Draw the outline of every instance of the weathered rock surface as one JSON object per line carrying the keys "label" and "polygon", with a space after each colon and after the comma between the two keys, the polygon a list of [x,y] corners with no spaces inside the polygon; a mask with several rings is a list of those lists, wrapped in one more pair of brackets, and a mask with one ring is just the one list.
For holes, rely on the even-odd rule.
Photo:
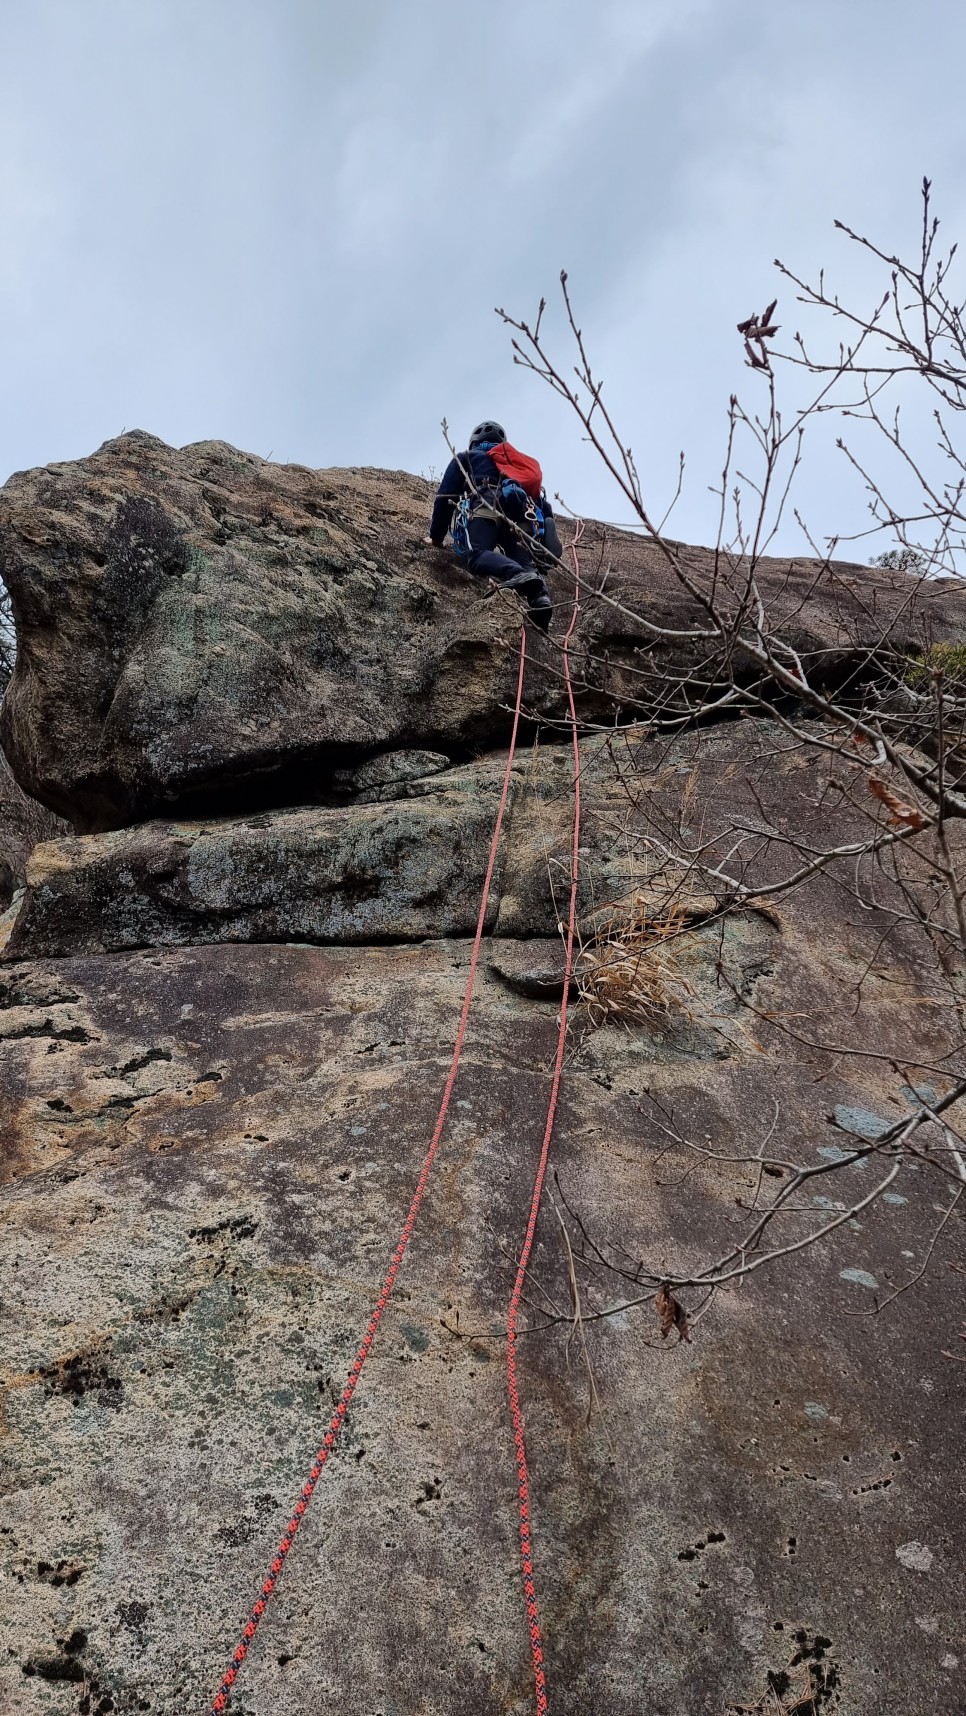
{"label": "weathered rock surface", "polygon": [[[479,910],[480,852],[485,862],[502,783],[503,761],[448,771],[419,796],[336,809],[303,808],[206,823],[152,823],[110,834],[69,838],[37,847],[28,869],[28,890],[7,956],[117,950],[146,946],[188,945],[227,940],[258,941],[298,940],[344,944],[410,940],[471,933]],[[493,899],[489,928],[496,920],[497,902]]]}
{"label": "weathered rock surface", "polygon": [[[455,760],[508,730],[516,663],[507,642],[518,612],[508,598],[485,601],[480,586],[423,543],[431,486],[407,474],[275,466],[215,441],[177,451],[138,431],[109,442],[89,459],[16,475],[0,493],[0,573],[11,592],[19,637],[17,665],[0,720],[5,748],[25,789],[84,830],[111,828],[161,814],[213,813],[327,798],[334,773],[385,749],[428,748]],[[694,666],[704,647],[654,637],[633,613],[670,628],[689,629],[702,617],[659,555],[633,535],[591,527],[585,540],[584,577],[627,608],[586,600],[574,645],[581,713],[611,721],[616,702],[646,709],[666,668]],[[823,572],[813,561],[765,562],[759,578],[772,615],[820,677],[859,667],[887,634],[898,648],[926,635],[934,641],[966,638],[966,597],[956,584],[929,585],[915,596],[907,576],[842,565]],[[532,716],[555,717],[565,709],[556,647],[534,636],[527,703]],[[706,550],[686,551],[697,582],[709,588],[717,570]]]}
{"label": "weathered rock surface", "polygon": [[[505,766],[505,753],[471,764],[371,787],[369,764],[360,774],[362,789],[352,806],[277,811],[209,822],[151,823],[106,834],[64,838],[37,845],[27,868],[27,889],[11,928],[5,958],[41,957],[228,941],[297,941],[354,944],[472,935]],[[569,876],[570,755],[566,748],[549,746],[513,765],[507,824],[486,921],[487,932],[514,937],[556,937]],[[578,904],[583,917],[612,913],[635,887],[651,886],[657,909],[669,892],[665,870],[636,844],[642,822],[628,807],[626,786],[609,737],[581,743],[585,812]],[[662,790],[676,793],[681,757],[692,756],[690,740],[668,752],[626,729],[620,745],[650,799]],[[710,782],[721,767],[746,751],[753,728],[713,732],[699,749]],[[704,893],[699,916],[714,914],[715,897]],[[658,766],[650,776],[645,761],[653,750]],[[694,903],[693,884],[682,897]],[[734,935],[737,918],[723,932]]]}
{"label": "weathered rock surface", "polygon": [[69,826],[43,806],[25,794],[15,780],[4,755],[0,750],[0,914],[8,906],[14,893],[23,888],[27,861],[35,845],[39,842],[56,838],[69,831]]}
{"label": "weathered rock surface", "polygon": [[[23,784],[95,832],[39,841],[0,929],[0,1491],[0,1709],[24,1716],[198,1716],[207,1708],[306,1474],[381,1284],[427,1146],[452,1049],[503,765],[517,616],[421,547],[428,486],[395,473],[285,471],[211,442],[179,453],[138,434],[111,443],[91,460],[13,479],[0,500],[0,554],[17,603],[21,650],[3,728]],[[805,1663],[821,1664],[827,1695],[801,1716],[923,1716],[958,1708],[963,1656],[962,1368],[947,1358],[963,1318],[960,1215],[948,1219],[923,1279],[871,1316],[918,1268],[936,1233],[935,1180],[909,1160],[885,1200],[716,1301],[688,1344],[662,1344],[653,1302],[632,1281],[638,1259],[681,1273],[730,1247],[784,1161],[840,1162],[843,1129],[868,1137],[947,1089],[959,991],[884,876],[873,898],[834,868],[785,896],[734,910],[734,889],[785,875],[794,843],[851,841],[878,813],[772,722],[746,719],[668,738],[632,724],[582,740],[581,949],[552,1167],[527,1285],[522,1359],[540,1591],[553,1716],[733,1716],[789,1704]],[[520,746],[455,1104],[415,1237],[354,1403],[231,1705],[239,1716],[523,1716],[533,1708],[518,1567],[515,1469],[504,1398],[504,1321],[546,1110],[563,978],[559,924],[570,883],[572,760],[552,728],[562,698],[554,644],[533,639],[526,697],[542,742]],[[897,578],[776,564],[765,574],[799,648],[841,672],[900,615],[893,639],[963,634],[963,598],[932,587],[913,611]],[[583,711],[615,713],[601,682],[628,704],[661,656],[617,609],[589,603],[578,645]],[[677,587],[635,538],[607,538],[608,588],[690,624]],[[631,924],[649,984],[644,1014],[586,998],[592,962]],[[877,1172],[871,1160],[813,1182],[785,1232],[861,1201]],[[631,1280],[571,1262],[563,1206],[627,1265]],[[934,1068],[917,1093],[889,1065]],[[573,1328],[572,1279],[592,1320]],[[648,925],[668,930],[647,965]]]}
{"label": "weathered rock surface", "polygon": [[[0,1635],[0,1704],[29,1716],[73,1716],[80,1708],[179,1713],[205,1709],[310,1461],[379,1286],[433,1124],[466,975],[468,909],[481,877],[500,757],[395,783],[408,797],[357,806],[84,837],[38,848],[22,952],[49,937],[141,935],[142,950],[8,962],[0,976],[4,1144],[4,1555],[7,1631]],[[599,1408],[571,1334],[568,1258],[551,1203],[541,1220],[525,1315],[563,1319],[522,1341],[541,1595],[554,1709],[562,1716],[714,1716],[764,1699],[770,1673],[811,1652],[849,1716],[929,1716],[953,1696],[963,1600],[959,1370],[943,1358],[963,1309],[935,1276],[879,1318],[861,1315],[903,1278],[900,1252],[924,1247],[935,1220],[931,1183],[908,1171],[894,1202],[719,1303],[690,1346],[662,1347],[652,1305],[585,1327]],[[515,1538],[515,1476],[504,1402],[503,1319],[545,1112],[559,1001],[557,911],[568,875],[567,749],[547,746],[523,760],[452,1120],[399,1291],[238,1693],[247,1715],[446,1716],[523,1716],[531,1707]],[[882,913],[844,917],[837,882],[821,879],[769,912],[720,917],[634,834],[699,817],[709,859],[751,809],[778,833],[850,823],[796,749],[776,758],[768,722],[743,721],[661,743],[632,732],[583,744],[588,934],[631,894],[692,902],[675,956],[684,987],[662,1018],[594,1027],[584,1004],[575,1006],[551,1191],[629,1255],[695,1260],[716,1250],[756,1194],[756,1166],[700,1158],[674,1144],[675,1127],[726,1156],[753,1155],[777,1127],[789,1159],[838,1149],[828,1114],[892,1121],[903,1101],[883,1067],[822,1050],[868,1040],[908,1060],[944,1053],[936,1013],[907,1003],[933,981],[912,941],[877,970]],[[301,946],[315,888],[348,935],[392,921],[416,938],[446,898],[451,936],[385,946]],[[287,892],[301,929],[278,944],[164,946],[188,935],[191,863],[214,881],[196,924],[257,937]],[[353,928],[340,890],[374,829],[401,829],[412,844],[382,845],[367,917]],[[628,1284],[603,1284],[600,1304],[637,1296]],[[174,857],[166,881],[150,865],[166,840]],[[780,860],[763,848],[752,879]],[[546,999],[526,977],[549,972]],[[870,1168],[850,1170],[860,1197]]]}
{"label": "weathered rock surface", "polygon": [[[3,1557],[0,1705],[23,1716],[73,1716],[85,1692],[93,1710],[204,1711],[300,1485],[372,1304],[432,1126],[466,970],[466,943],[381,949],[228,946],[19,964],[3,977],[7,1116]],[[898,1246],[919,1246],[935,1217],[911,1174],[896,1206],[727,1301],[689,1346],[662,1349],[651,1307],[587,1327],[599,1412],[566,1323],[522,1341],[540,1585],[554,1708],[564,1716],[687,1716],[755,1703],[797,1651],[823,1658],[849,1716],[954,1708],[963,1603],[960,1373],[940,1358],[957,1313],[935,1281],[871,1320],[872,1294],[843,1271],[889,1286]],[[241,1685],[237,1709],[258,1716],[472,1713],[521,1716],[531,1708],[515,1545],[515,1477],[504,1403],[502,1322],[543,1119],[557,1005],[520,999],[484,971],[445,1151],[386,1326]],[[766,1048],[699,1060],[622,1028],[589,1033],[578,1015],[554,1166],[567,1202],[635,1257],[643,1248],[695,1257],[715,1245],[755,1183],[754,1169],[701,1166],[668,1148],[666,1110],[725,1153],[757,1148],[778,1112],[787,1153],[815,1150],[815,1063]],[[570,1306],[566,1256],[550,1206],[541,1226],[527,1306]],[[886,1093],[829,1075],[822,1102],[884,1106]],[[783,1005],[785,965],[758,988],[764,1004]]]}

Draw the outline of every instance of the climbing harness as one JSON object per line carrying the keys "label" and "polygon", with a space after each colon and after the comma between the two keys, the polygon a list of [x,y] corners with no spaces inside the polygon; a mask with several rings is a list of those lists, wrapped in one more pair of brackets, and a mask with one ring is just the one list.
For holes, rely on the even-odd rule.
{"label": "climbing harness", "polygon": [[463,496],[456,504],[451,525],[452,546],[458,558],[468,562],[473,552],[469,529],[472,519],[487,519],[517,527],[529,539],[541,546],[545,536],[545,515],[539,504],[517,483],[504,479],[496,488],[481,488],[472,495]]}
{"label": "climbing harness", "polygon": [[[208,1716],[220,1716],[228,1707],[231,1693],[276,1588],[323,1471],[337,1441],[411,1239],[446,1124],[467,1027],[499,845],[504,822],[521,713],[526,662],[526,633],[522,630],[515,705],[510,741],[454,1048],[435,1125],[413,1196],[379,1295],[326,1432],[215,1697],[208,1708]],[[573,612],[562,650],[573,742],[575,806],[570,897],[567,927],[565,973],[556,1056],[545,1129],[531,1197],[528,1222],[507,1317],[507,1381],[518,1473],[519,1529],[524,1596],[531,1651],[537,1716],[547,1716],[548,1708],[541,1633],[532,1556],[530,1487],[516,1354],[519,1308],[537,1223],[556,1113],[566,1040],[568,996],[574,949],[580,810],[579,748],[568,652],[579,609],[579,526],[573,547],[575,578]]]}
{"label": "climbing harness", "polygon": [[463,496],[458,503],[454,513],[451,527],[452,543],[454,551],[460,560],[469,560],[472,550],[469,534],[470,506],[469,496]]}

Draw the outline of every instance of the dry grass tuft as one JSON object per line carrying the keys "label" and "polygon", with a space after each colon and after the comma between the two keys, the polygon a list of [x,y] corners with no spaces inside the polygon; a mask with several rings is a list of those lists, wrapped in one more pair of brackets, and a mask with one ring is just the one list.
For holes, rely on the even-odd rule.
{"label": "dry grass tuft", "polygon": [[675,1014],[692,1019],[691,1003],[696,993],[682,970],[682,936],[687,932],[691,915],[684,904],[672,901],[659,915],[651,915],[651,901],[640,890],[611,917],[596,921],[593,941],[581,948],[575,974],[580,995],[586,1004],[593,1025],[622,1021],[626,1026],[665,1023]]}
{"label": "dry grass tuft", "polygon": [[817,1716],[832,1697],[838,1681],[837,1670],[818,1661],[801,1660],[797,1654],[786,1669],[768,1674],[768,1689],[754,1705],[728,1705],[727,1716]]}

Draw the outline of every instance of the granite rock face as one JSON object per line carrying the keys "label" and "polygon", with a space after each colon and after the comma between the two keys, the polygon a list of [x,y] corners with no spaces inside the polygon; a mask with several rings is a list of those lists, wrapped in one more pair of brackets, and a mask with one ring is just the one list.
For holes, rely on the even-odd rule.
{"label": "granite rock face", "polygon": [[36,844],[70,832],[69,825],[23,791],[15,779],[4,756],[0,750],[0,913],[8,907],[13,896],[24,887],[26,864]]}
{"label": "granite rock face", "polygon": [[[22,779],[84,823],[127,824],[38,842],[0,933],[0,1709],[24,1716],[182,1716],[207,1709],[304,1480],[383,1280],[431,1134],[454,1039],[500,782],[515,638],[505,611],[417,548],[425,486],[402,476],[278,471],[213,443],[177,454],[146,437],[124,437],[84,464],[17,479],[3,501],[3,542],[21,614],[21,657],[3,728]],[[520,1351],[533,1492],[535,1554],[553,1716],[761,1716],[811,1679],[813,1716],[925,1716],[959,1706],[963,1617],[962,1368],[946,1358],[963,1319],[962,1224],[954,1213],[927,1275],[880,1314],[869,1314],[916,1270],[936,1230],[935,1182],[910,1163],[876,1209],[719,1297],[688,1343],[663,1342],[654,1305],[632,1282],[638,1258],[678,1271],[727,1248],[781,1160],[834,1163],[845,1131],[869,1137],[927,1100],[888,1065],[931,1064],[939,1092],[957,1027],[938,1003],[937,962],[886,889],[860,909],[834,870],[779,898],[736,908],[726,878],[739,840],[746,887],[781,874],[788,840],[853,840],[865,814],[774,722],[744,719],[670,737],[635,724],[582,739],[580,946],[557,1133],[528,1282]],[[559,924],[571,874],[572,756],[551,723],[518,751],[461,1072],[427,1200],[370,1362],[230,1707],[241,1716],[524,1716],[534,1708],[519,1579],[515,1469],[505,1401],[505,1317],[546,1111],[563,979]],[[666,926],[646,1014],[608,1014],[588,989],[589,964],[627,924]],[[304,708],[266,689],[281,660],[308,661],[324,590],[334,637],[350,638],[377,586],[385,618],[364,661],[303,676]],[[849,587],[832,584],[798,618],[802,634],[846,656],[861,628]],[[807,1216],[860,1200],[875,1169],[868,1161],[817,1185]],[[330,557],[339,508],[345,565],[329,582],[306,569],[308,502]],[[628,1279],[572,1263],[578,1221],[626,1263]],[[534,642],[529,707],[560,710],[555,658]],[[177,519],[138,560],[134,502]],[[362,517],[376,531],[371,586],[353,548]],[[635,541],[615,578],[652,575]],[[77,685],[58,712],[72,626]],[[574,1331],[572,1281],[593,1319]],[[122,625],[117,566],[132,572]]]}
{"label": "granite rock face", "polygon": [[[306,1472],[376,1294],[433,1123],[465,976],[465,941],[384,949],[230,945],[8,965],[1,1014],[9,1126],[5,1150],[4,1577],[0,1702],[24,1716],[73,1716],[85,1690],[103,1710],[205,1710]],[[736,1297],[685,1346],[662,1348],[650,1307],[587,1328],[598,1409],[565,1322],[522,1340],[540,1590],[555,1710],[679,1716],[754,1704],[797,1652],[824,1662],[850,1716],[876,1716],[884,1707],[930,1716],[956,1679],[944,1662],[961,1649],[960,1379],[938,1351],[957,1319],[941,1282],[899,1301],[890,1320],[863,1318],[899,1247],[920,1245],[933,1217],[910,1176],[906,1202]],[[444,1154],[386,1325],[241,1684],[237,1708],[254,1716],[376,1712],[525,1716],[532,1707],[515,1546],[515,1480],[504,1398],[503,1319],[546,1102],[557,1003],[522,998],[484,971]],[[626,1250],[706,1251],[754,1189],[753,1169],[695,1170],[660,1131],[668,1112],[729,1153],[760,1144],[779,1109],[789,1155],[826,1146],[815,1138],[815,1066],[707,1035],[705,1050],[613,1028],[589,1033],[579,1018],[554,1161],[554,1192]],[[569,1307],[567,1257],[549,1205],[538,1235],[530,1305]],[[885,1091],[829,1078],[822,1097],[891,1113]],[[756,989],[765,1004],[782,1000],[780,970]],[[927,1555],[912,1567],[896,1554],[915,1542]]]}
{"label": "granite rock face", "polygon": [[[17,665],[0,721],[3,745],[25,790],[85,831],[113,828],[161,814],[203,814],[327,799],[336,773],[386,749],[429,749],[455,760],[507,733],[515,685],[514,653],[504,646],[518,615],[512,598],[485,599],[482,587],[424,542],[431,486],[406,474],[276,466],[215,441],[177,451],[138,431],[108,442],[92,458],[17,475],[0,492],[0,574],[10,589],[18,631]],[[634,614],[675,629],[693,628],[702,615],[657,553],[632,535],[589,528],[584,547],[584,576],[592,587],[605,582],[608,601],[585,600],[574,647],[581,714],[611,721],[615,705],[646,710],[665,671],[696,666],[703,646],[654,637]],[[910,601],[911,580],[902,574],[776,560],[763,563],[759,580],[771,610],[805,660],[829,676],[862,664],[873,645],[966,637],[966,598],[955,585],[929,586]],[[526,707],[536,717],[560,716],[565,708],[556,648],[534,636]],[[704,550],[687,550],[690,571],[701,587],[725,587],[725,573]],[[568,593],[562,573],[553,580],[558,601]]]}
{"label": "granite rock face", "polygon": [[[232,941],[291,941],[354,945],[472,936],[506,762],[505,752],[479,761],[373,789],[367,769],[355,803],[338,807],[307,807],[204,822],[156,822],[105,834],[68,837],[37,845],[26,868],[26,890],[11,916],[5,958],[43,957]],[[561,898],[569,865],[571,760],[565,747],[549,745],[513,764],[507,820],[485,922],[486,932],[514,938],[549,938],[551,970],[558,965]],[[634,856],[642,819],[629,810],[622,766],[615,761],[612,740],[591,738],[580,746],[585,813],[578,905],[583,920],[618,911],[633,892],[649,886],[657,911],[673,885],[666,873]],[[627,729],[621,748],[652,805],[657,794],[673,795],[694,747],[688,741],[660,754],[660,767],[647,773],[648,746]],[[700,749],[710,788],[716,772],[747,753],[754,726],[714,731]],[[715,896],[690,889],[684,898],[694,917],[714,917]],[[740,918],[734,915],[725,928],[729,936]]]}
{"label": "granite rock face", "polygon": [[489,763],[447,772],[437,790],[409,798],[338,808],[302,808],[205,823],[151,823],[116,833],[69,838],[37,847],[28,867],[28,891],[9,945],[9,954],[102,951],[226,941],[307,941],[342,944],[368,944],[471,933],[479,907],[480,853],[484,864],[502,783],[503,766]]}

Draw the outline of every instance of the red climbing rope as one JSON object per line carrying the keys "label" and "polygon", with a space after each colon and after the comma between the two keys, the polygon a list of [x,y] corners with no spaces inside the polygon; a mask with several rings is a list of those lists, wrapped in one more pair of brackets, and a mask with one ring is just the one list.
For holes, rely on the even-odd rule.
{"label": "red climbing rope", "polygon": [[580,762],[576,712],[570,671],[569,650],[579,611],[579,547],[583,525],[578,524],[571,550],[575,575],[573,611],[563,645],[563,666],[568,699],[574,762],[574,806],[571,877],[566,937],[565,972],[559,1020],[557,1048],[542,1145],[532,1191],[528,1223],[507,1314],[507,1381],[518,1476],[520,1550],[525,1608],[530,1641],[537,1716],[547,1716],[548,1706],[543,1648],[532,1555],[530,1487],[523,1416],[519,1396],[517,1345],[519,1309],[539,1214],[558,1101],[566,1043],[569,989],[573,965],[576,916],[581,810]]}
{"label": "red climbing rope", "polygon": [[526,635],[522,632],[517,690],[511,738],[498,811],[491,844],[460,1018],[449,1070],[432,1137],[409,1208],[380,1293],[323,1440],[235,1650],[230,1665],[209,1708],[209,1716],[218,1716],[227,1708],[232,1689],[276,1587],[323,1470],[337,1440],[411,1238],[445,1126],[465,1036],[495,865],[506,807],[521,710],[526,656]]}

